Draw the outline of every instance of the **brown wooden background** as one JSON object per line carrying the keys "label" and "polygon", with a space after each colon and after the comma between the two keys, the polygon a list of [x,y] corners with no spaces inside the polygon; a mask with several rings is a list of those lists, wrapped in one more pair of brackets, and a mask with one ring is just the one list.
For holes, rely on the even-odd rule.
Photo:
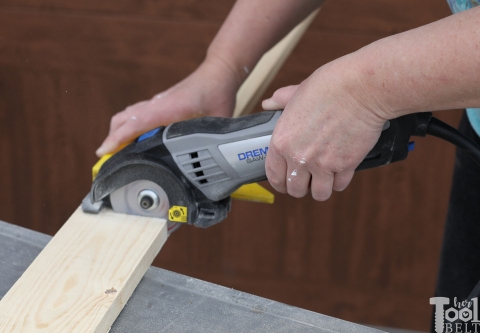
{"label": "brown wooden background", "polygon": [[[114,1],[0,0],[0,219],[53,235],[79,204],[90,188],[90,167],[97,161],[94,152],[106,134],[110,117],[130,104],[148,98],[182,79],[202,61],[206,48],[232,5],[234,0],[118,0]],[[183,227],[171,237],[155,262],[157,266],[340,318],[363,323],[428,330],[431,310],[428,299],[433,293],[453,161],[453,147],[434,139],[418,139],[417,149],[406,162],[357,174],[349,188],[322,204],[309,198],[294,199],[279,194],[274,206],[236,202],[226,222],[206,230]],[[425,24],[450,14],[445,1],[338,0],[327,2],[267,94],[280,86],[299,82],[319,66],[380,38]],[[440,116],[456,126],[460,112],[446,112]]]}

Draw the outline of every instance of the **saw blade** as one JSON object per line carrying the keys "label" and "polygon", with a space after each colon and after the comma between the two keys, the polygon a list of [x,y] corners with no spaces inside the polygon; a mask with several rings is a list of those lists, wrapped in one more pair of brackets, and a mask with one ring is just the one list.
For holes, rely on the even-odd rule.
{"label": "saw blade", "polygon": [[[168,213],[170,208],[168,196],[164,190],[157,184],[151,181],[145,180],[138,180],[124,186],[116,190],[110,194],[110,200],[112,208],[115,212],[133,215],[153,217],[168,219]],[[180,226],[179,224],[168,221],[168,231],[172,232]]]}

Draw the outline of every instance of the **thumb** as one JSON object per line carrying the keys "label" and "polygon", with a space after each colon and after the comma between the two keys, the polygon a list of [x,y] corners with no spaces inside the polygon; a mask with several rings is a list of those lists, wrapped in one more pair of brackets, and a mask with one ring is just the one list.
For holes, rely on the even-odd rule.
{"label": "thumb", "polygon": [[276,90],[271,98],[267,99],[262,102],[262,106],[264,110],[275,110],[284,109],[293,95],[296,91],[299,85],[293,85],[285,87]]}

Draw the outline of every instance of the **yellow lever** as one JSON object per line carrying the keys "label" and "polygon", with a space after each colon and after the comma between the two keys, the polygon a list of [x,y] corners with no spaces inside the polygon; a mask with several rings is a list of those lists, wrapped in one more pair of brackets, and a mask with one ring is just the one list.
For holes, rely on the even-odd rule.
{"label": "yellow lever", "polygon": [[266,189],[260,185],[256,183],[244,185],[231,194],[231,198],[240,200],[256,202],[274,204],[274,194],[270,192]]}
{"label": "yellow lever", "polygon": [[102,156],[92,168],[92,181],[95,180],[96,177],[100,170],[100,169],[102,166],[113,154],[107,154],[103,156]]}

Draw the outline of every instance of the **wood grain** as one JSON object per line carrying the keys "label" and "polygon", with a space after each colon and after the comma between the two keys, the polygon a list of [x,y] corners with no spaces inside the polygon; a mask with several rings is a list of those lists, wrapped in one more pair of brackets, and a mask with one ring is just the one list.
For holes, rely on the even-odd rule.
{"label": "wood grain", "polygon": [[165,220],[131,216],[104,211],[97,215],[84,214],[79,207],[72,216],[52,239],[0,302],[0,331],[5,333],[12,332],[52,332],[106,333],[126,303],[167,238],[167,229]]}
{"label": "wood grain", "polygon": [[235,109],[234,108],[233,117],[250,114],[257,105],[263,95],[283,65],[318,13],[319,9],[317,9],[306,18],[262,57],[246,80],[242,85],[237,93]]}

